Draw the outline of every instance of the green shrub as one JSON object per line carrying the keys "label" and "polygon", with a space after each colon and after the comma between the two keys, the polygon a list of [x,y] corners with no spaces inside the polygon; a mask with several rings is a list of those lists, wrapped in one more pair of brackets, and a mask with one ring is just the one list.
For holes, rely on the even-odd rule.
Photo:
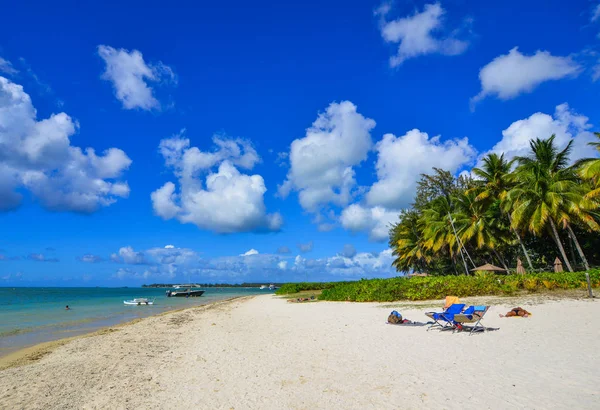
{"label": "green shrub", "polygon": [[344,282],[299,282],[297,283],[287,283],[282,286],[274,292],[278,295],[284,295],[296,293],[303,291],[327,289],[336,285]]}
{"label": "green shrub", "polygon": [[[377,301],[386,302],[402,300],[418,300],[439,299],[449,295],[454,295],[459,297],[493,295],[511,295],[521,291],[526,292],[535,292],[544,290],[565,289],[584,289],[587,285],[584,272],[563,272],[520,275],[496,275],[487,273],[469,276],[415,277],[411,278],[401,277],[386,279],[363,279],[351,282],[303,283],[292,283],[284,285],[275,293],[280,294],[288,294],[306,290],[323,290],[318,299],[334,301],[353,301],[360,302]],[[590,271],[591,284],[595,287],[600,287],[600,269],[595,269]]]}

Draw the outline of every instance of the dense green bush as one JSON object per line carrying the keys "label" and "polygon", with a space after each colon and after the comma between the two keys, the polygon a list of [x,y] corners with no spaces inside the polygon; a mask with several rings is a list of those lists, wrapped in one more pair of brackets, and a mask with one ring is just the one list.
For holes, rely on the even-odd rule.
{"label": "dense green bush", "polygon": [[[587,286],[584,272],[563,272],[520,275],[500,275],[486,274],[474,276],[416,277],[408,278],[402,277],[387,279],[374,279],[349,282],[309,283],[292,283],[284,285],[276,292],[280,294],[287,294],[305,290],[323,290],[318,299],[334,301],[354,301],[359,302],[378,301],[385,302],[403,300],[418,300],[439,299],[449,295],[461,297],[492,295],[511,295],[518,292],[533,292],[563,289],[581,289]],[[600,269],[590,271],[590,276],[593,287],[600,287]]]}
{"label": "dense green bush", "polygon": [[284,295],[296,293],[303,291],[314,290],[319,290],[328,289],[340,284],[347,283],[349,282],[300,282],[296,283],[287,283],[282,285],[275,293],[278,295]]}

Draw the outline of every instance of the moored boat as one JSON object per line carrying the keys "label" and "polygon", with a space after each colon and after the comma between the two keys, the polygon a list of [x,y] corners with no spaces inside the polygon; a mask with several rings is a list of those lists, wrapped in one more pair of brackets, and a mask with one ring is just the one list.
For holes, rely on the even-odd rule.
{"label": "moored boat", "polygon": [[144,305],[152,305],[154,304],[154,300],[150,300],[146,298],[136,298],[132,300],[125,300],[124,303],[126,305],[135,305],[139,306]]}
{"label": "moored boat", "polygon": [[192,290],[191,288],[187,288],[189,289],[173,291],[169,290],[166,292],[166,296],[169,297],[199,297],[206,292],[203,290]]}

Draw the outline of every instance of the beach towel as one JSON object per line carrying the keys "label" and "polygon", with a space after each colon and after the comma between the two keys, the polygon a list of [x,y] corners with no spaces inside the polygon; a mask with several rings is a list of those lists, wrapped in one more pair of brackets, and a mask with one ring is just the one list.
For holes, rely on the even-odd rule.
{"label": "beach towel", "polygon": [[460,301],[458,297],[454,296],[448,296],[445,298],[445,302],[444,309],[445,310],[449,307],[454,304],[460,304]]}

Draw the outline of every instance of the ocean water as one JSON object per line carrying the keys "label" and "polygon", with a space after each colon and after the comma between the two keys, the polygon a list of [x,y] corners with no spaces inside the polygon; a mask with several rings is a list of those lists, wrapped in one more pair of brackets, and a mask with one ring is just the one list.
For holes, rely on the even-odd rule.
{"label": "ocean water", "polygon": [[[41,288],[0,288],[0,356],[30,345],[76,335],[135,319],[149,316],[166,311],[205,304],[233,297],[271,293],[271,291],[254,288],[200,288],[206,291],[201,297],[179,298],[167,298],[165,294],[166,289],[156,288]],[[151,306],[125,306],[122,301],[141,297],[155,299],[155,304]],[[64,308],[69,304],[70,310]]]}

